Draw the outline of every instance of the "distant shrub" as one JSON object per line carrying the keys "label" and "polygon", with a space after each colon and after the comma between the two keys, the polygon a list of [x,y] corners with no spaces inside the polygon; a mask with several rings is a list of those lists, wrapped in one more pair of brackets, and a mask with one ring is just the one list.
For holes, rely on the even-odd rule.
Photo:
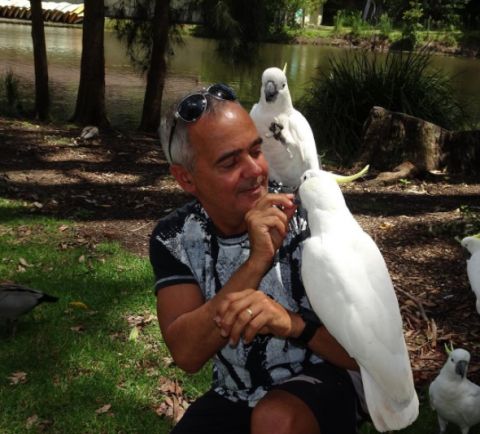
{"label": "distant shrub", "polygon": [[341,33],[343,29],[344,25],[345,18],[345,11],[341,10],[338,10],[335,15],[333,19],[334,25],[334,32],[337,33]]}
{"label": "distant shrub", "polygon": [[387,13],[383,13],[380,17],[377,26],[380,32],[380,35],[386,38],[388,38],[393,28],[392,22]]}
{"label": "distant shrub", "polygon": [[19,84],[19,80],[15,74],[11,69],[9,69],[0,76],[0,101],[3,101],[0,106],[4,108],[1,110],[2,114],[9,116],[17,116],[22,112],[22,108],[20,100]]}
{"label": "distant shrub", "polygon": [[385,57],[368,51],[348,52],[345,57],[329,59],[330,68],[328,72],[320,71],[310,84],[298,105],[309,121],[314,132],[319,153],[324,154],[327,159],[343,164],[351,163],[357,155],[361,141],[362,127],[372,107],[377,105],[393,111],[403,112],[429,121],[448,129],[458,129],[464,122],[465,111],[456,99],[452,90],[451,79],[439,70],[435,70],[430,66],[431,56],[425,50],[420,52],[390,53]]}

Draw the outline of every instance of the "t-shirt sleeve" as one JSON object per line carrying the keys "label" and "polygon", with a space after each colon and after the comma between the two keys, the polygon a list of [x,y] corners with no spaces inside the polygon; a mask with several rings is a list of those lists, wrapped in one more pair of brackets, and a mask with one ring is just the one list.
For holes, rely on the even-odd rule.
{"label": "t-shirt sleeve", "polygon": [[155,277],[154,291],[156,295],[161,288],[173,285],[185,283],[197,283],[189,267],[176,258],[164,244],[153,234],[150,240],[150,260]]}

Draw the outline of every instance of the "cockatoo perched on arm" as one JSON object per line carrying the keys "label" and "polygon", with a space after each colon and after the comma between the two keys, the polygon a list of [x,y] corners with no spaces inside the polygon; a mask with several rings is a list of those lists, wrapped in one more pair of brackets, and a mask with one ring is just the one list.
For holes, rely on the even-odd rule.
{"label": "cockatoo perched on arm", "polygon": [[473,236],[469,236],[462,239],[461,244],[465,248],[471,253],[471,257],[467,261],[467,274],[469,279],[470,285],[477,298],[476,305],[477,312],[480,314],[480,234],[478,234]]}
{"label": "cockatoo perched on arm", "polygon": [[447,361],[442,368],[439,374],[430,385],[429,390],[429,395],[431,407],[436,410],[441,434],[446,433],[447,423],[452,422],[459,426],[462,434],[468,434],[470,427],[480,423],[480,386],[473,383],[466,378],[470,355],[468,351],[459,348],[449,352]]}
{"label": "cockatoo perched on arm", "polygon": [[359,365],[368,409],[377,431],[399,430],[411,424],[418,415],[418,399],[414,386],[410,362],[403,332],[399,306],[385,262],[378,248],[369,235],[365,233],[347,208],[344,198],[333,174],[320,170],[310,170],[305,173],[299,189],[301,204],[306,210],[311,235],[303,244],[301,274],[308,298],[315,312],[329,331]]}
{"label": "cockatoo perched on arm", "polygon": [[293,107],[285,72],[278,68],[273,67],[265,70],[262,75],[262,82],[259,102],[252,107],[250,114],[263,141],[263,151],[270,167],[269,171],[271,180],[293,189],[297,188],[302,174],[309,169],[319,169],[319,160],[312,130],[308,122],[302,114]]}

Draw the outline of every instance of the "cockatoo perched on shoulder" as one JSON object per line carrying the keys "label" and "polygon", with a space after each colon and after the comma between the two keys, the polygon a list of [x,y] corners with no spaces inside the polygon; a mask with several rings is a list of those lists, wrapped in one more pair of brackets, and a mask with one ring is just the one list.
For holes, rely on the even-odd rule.
{"label": "cockatoo perched on shoulder", "polygon": [[429,395],[431,407],[436,410],[441,434],[446,432],[447,424],[451,422],[459,426],[462,434],[468,434],[470,427],[480,423],[480,387],[466,378],[467,371],[470,358],[470,352],[459,348],[449,352],[447,361],[442,368],[439,374],[430,385],[429,390]]}
{"label": "cockatoo perched on shoulder", "polygon": [[272,67],[265,70],[262,75],[262,82],[259,102],[252,107],[250,114],[263,140],[263,150],[270,167],[270,179],[287,187],[296,188],[303,173],[309,169],[319,169],[319,160],[312,130],[308,122],[300,112],[293,107],[285,72],[278,68]]}
{"label": "cockatoo perched on shoulder", "polygon": [[465,248],[471,253],[471,257],[467,261],[467,274],[469,279],[470,285],[477,298],[476,305],[477,312],[480,314],[480,234],[478,234],[473,236],[469,236],[462,239],[461,244]]}
{"label": "cockatoo perched on shoulder", "polygon": [[377,246],[368,234],[363,231],[348,209],[341,191],[333,174],[320,170],[309,170],[304,174],[299,193],[302,206],[306,209],[311,235],[303,245],[301,274],[308,298],[314,310],[327,329],[357,362],[360,368],[367,406],[375,428],[379,431],[399,430],[411,424],[418,415],[418,399],[414,386],[409,357],[403,333],[401,316],[397,299],[385,262]]}

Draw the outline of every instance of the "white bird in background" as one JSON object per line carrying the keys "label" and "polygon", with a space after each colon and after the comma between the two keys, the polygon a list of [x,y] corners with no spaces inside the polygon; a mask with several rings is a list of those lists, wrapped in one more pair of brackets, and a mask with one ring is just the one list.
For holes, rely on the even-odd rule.
{"label": "white bird in background", "polygon": [[477,298],[476,305],[477,312],[480,314],[480,234],[470,236],[463,238],[461,242],[462,246],[470,252],[471,256],[467,261],[467,274],[469,279],[470,285]]}
{"label": "white bird in background", "polygon": [[446,432],[447,424],[450,422],[459,426],[462,434],[468,434],[470,427],[480,423],[480,387],[466,378],[467,371],[470,360],[470,353],[463,349],[458,348],[449,352],[447,361],[441,369],[439,374],[430,385],[429,390],[430,406],[436,411],[441,434]]}
{"label": "white bird in background", "polygon": [[[364,232],[347,207],[340,188],[333,174],[320,170],[310,170],[305,173],[299,191],[302,206],[306,209],[311,236],[304,242],[301,273],[306,292],[314,310],[329,331],[359,365],[369,413],[377,431],[399,430],[411,424],[418,416],[418,398],[415,390],[409,357],[403,333],[402,322],[398,302],[386,264],[377,246],[368,234]],[[343,182],[350,180],[346,177]]]}
{"label": "white bird in background", "polygon": [[320,165],[313,133],[307,120],[300,112],[293,107],[285,73],[286,65],[284,71],[275,67],[267,68],[262,75],[262,82],[259,102],[252,107],[250,114],[263,140],[263,151],[270,167],[270,179],[287,187],[296,188],[303,173],[309,169],[319,169]]}

